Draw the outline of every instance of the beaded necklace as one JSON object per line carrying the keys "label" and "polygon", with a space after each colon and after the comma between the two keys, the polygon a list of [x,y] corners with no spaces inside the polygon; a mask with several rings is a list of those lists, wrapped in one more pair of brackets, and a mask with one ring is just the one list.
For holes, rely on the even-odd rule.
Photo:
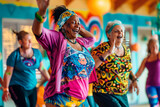
{"label": "beaded necklace", "polygon": [[73,44],[76,44],[77,43],[76,38],[74,42],[69,39],[64,32],[64,37],[70,42]]}

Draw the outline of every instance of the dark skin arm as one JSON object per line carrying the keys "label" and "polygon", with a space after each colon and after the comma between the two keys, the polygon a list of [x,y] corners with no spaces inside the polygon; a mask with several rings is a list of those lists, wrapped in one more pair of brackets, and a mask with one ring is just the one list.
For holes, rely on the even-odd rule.
{"label": "dark skin arm", "polygon": [[[38,14],[41,16],[45,16],[46,14],[47,9],[49,5],[49,0],[37,0],[37,4],[39,9]],[[33,33],[37,35],[38,36],[40,36],[41,32],[42,34],[43,23],[38,22],[35,18],[33,22],[32,29]]]}
{"label": "dark skin arm", "polygon": [[83,37],[94,37],[92,33],[82,28],[80,28],[80,30],[79,34]]}

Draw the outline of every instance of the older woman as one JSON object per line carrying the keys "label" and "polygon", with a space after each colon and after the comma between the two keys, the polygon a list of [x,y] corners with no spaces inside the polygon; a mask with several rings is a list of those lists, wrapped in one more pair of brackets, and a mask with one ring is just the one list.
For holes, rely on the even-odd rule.
{"label": "older woman", "polygon": [[[43,24],[45,17],[46,11],[49,4],[49,0],[37,0],[38,8],[39,6],[39,11],[35,14],[35,18],[32,29],[34,34],[35,34],[38,41],[43,47],[47,52],[49,58],[52,71],[51,77],[46,87],[45,88],[44,97],[46,104],[47,107],[68,106],[68,107],[72,106],[78,106],[82,103],[83,103],[86,98],[88,94],[89,87],[89,83],[95,82],[96,80],[96,75],[94,71],[93,71],[95,63],[94,60],[86,48],[92,45],[93,45],[95,39],[91,33],[80,27],[80,22],[79,18],[74,12],[67,9],[63,6],[56,7],[53,11],[53,13],[54,19],[56,24],[57,22],[60,31],[50,30],[43,28]],[[83,37],[77,37],[79,33]]]}
{"label": "older woman", "polygon": [[146,92],[149,100],[150,106],[151,107],[158,107],[160,103],[159,101],[160,99],[160,72],[159,74],[160,68],[160,55],[158,41],[152,38],[148,42],[147,49],[148,47],[148,56],[143,60],[137,73],[136,74],[137,79],[143,72],[145,68],[145,66],[148,70],[148,75],[146,85]]}
{"label": "older woman", "polygon": [[103,43],[98,46],[93,50],[92,55],[95,61],[96,71],[98,79],[98,83],[95,83],[93,87],[93,95],[95,100],[100,107],[129,107],[127,98],[126,94],[128,90],[128,82],[129,76],[133,78],[130,79],[135,83],[134,85],[136,89],[137,87],[137,92],[138,94],[137,80],[135,76],[133,75],[132,70],[130,52],[130,50],[126,48],[126,46],[122,44],[124,36],[124,27],[120,21],[114,21],[112,22],[108,22],[108,25],[107,25],[105,30],[109,41]]}

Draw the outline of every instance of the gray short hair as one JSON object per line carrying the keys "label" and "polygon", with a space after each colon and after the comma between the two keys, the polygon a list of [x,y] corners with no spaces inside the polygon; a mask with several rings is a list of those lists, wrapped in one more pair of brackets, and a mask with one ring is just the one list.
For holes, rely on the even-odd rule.
{"label": "gray short hair", "polygon": [[110,29],[114,24],[118,24],[122,26],[123,30],[124,33],[125,29],[125,28],[121,21],[117,20],[113,20],[115,21],[109,21],[107,24],[106,29],[105,27],[105,31],[107,34]]}

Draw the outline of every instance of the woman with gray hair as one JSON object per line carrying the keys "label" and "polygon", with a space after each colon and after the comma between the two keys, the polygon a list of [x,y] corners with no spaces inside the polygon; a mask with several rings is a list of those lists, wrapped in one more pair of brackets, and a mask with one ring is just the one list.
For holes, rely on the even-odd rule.
{"label": "woman with gray hair", "polygon": [[95,83],[93,86],[93,95],[96,102],[99,106],[100,107],[129,107],[129,106],[126,93],[127,93],[128,89],[128,82],[129,78],[131,79],[132,83],[134,83],[133,87],[137,89],[137,93],[138,95],[139,91],[137,84],[136,78],[132,72],[132,67],[131,60],[130,51],[126,46],[121,43],[123,43],[124,33],[125,28],[124,28],[123,24],[119,21],[116,20],[112,22],[108,22],[108,25],[107,25],[105,30],[109,41],[103,43],[98,46],[93,50],[92,55],[95,61],[96,73],[97,73],[98,83]]}

